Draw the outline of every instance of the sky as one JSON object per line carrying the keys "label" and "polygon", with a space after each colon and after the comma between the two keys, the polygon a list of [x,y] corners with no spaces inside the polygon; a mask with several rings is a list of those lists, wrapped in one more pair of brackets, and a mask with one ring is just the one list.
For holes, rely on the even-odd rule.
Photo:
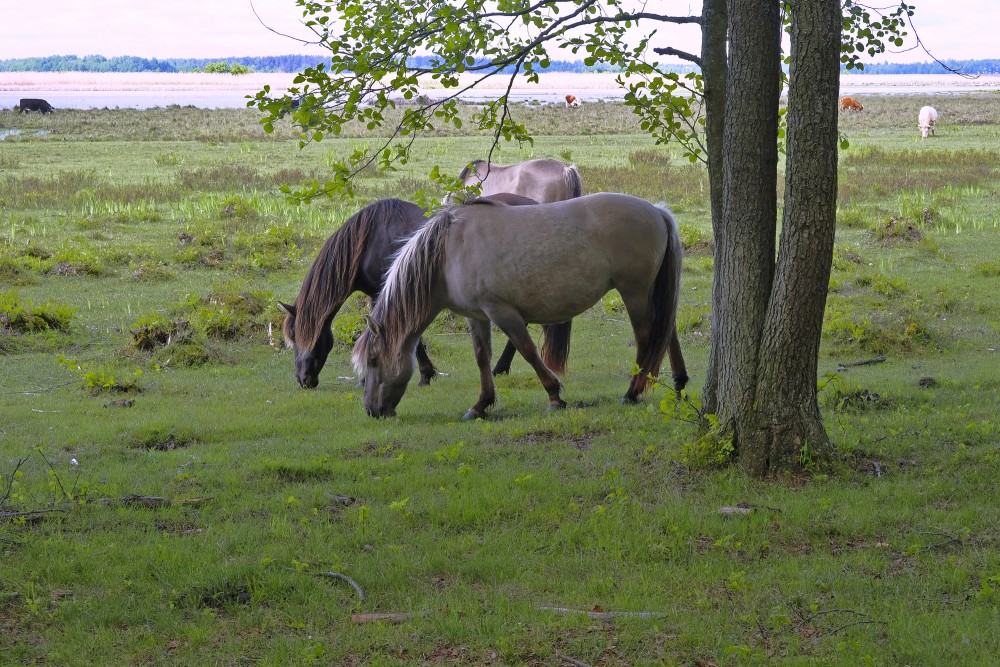
{"label": "sky", "polygon": [[[309,40],[312,35],[301,23],[302,15],[294,0],[213,0],[44,0],[37,6],[30,0],[0,0],[0,59],[61,55],[137,56],[147,58],[214,58],[294,54],[323,55],[321,48],[295,40]],[[931,53],[939,59],[973,59],[1000,58],[1000,47],[996,46],[995,28],[1000,24],[1000,0],[910,0],[917,7],[916,30]],[[657,41],[694,54],[699,50],[700,33],[696,27],[668,27],[659,31],[671,37]],[[700,0],[657,0],[646,7],[669,15],[687,15],[700,12]],[[925,62],[932,59],[921,50],[875,57],[874,62]],[[889,4],[890,0],[876,0],[874,7]]]}

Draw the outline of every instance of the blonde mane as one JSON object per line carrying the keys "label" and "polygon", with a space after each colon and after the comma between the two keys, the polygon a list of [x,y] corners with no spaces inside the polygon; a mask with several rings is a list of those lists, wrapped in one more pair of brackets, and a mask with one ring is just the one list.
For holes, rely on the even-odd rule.
{"label": "blonde mane", "polygon": [[[389,351],[399,351],[406,337],[425,319],[431,306],[432,289],[438,277],[444,254],[444,244],[447,232],[453,220],[453,210],[458,207],[451,206],[443,209],[432,218],[405,243],[395,255],[386,273],[384,286],[374,306],[370,317],[380,325],[383,339],[374,344],[371,339],[373,334],[370,328],[366,328],[357,341],[352,354],[352,362],[357,376],[361,379],[365,377],[370,345],[382,346]],[[398,354],[388,354],[384,360],[389,365],[399,358]]]}

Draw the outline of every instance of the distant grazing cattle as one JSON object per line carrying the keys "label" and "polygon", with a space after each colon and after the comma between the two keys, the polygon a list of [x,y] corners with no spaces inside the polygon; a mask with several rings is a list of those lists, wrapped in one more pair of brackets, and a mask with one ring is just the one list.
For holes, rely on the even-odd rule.
{"label": "distant grazing cattle", "polygon": [[856,99],[852,97],[845,97],[840,100],[840,109],[844,110],[863,111],[863,105]]}
{"label": "distant grazing cattle", "polygon": [[54,109],[50,103],[43,99],[27,98],[23,98],[19,100],[18,108],[18,112],[22,113],[26,111],[37,111],[43,113],[51,113]]}
{"label": "distant grazing cattle", "polygon": [[566,107],[579,107],[581,103],[579,99],[572,95],[566,95],[565,97]]}
{"label": "distant grazing cattle", "polygon": [[938,117],[938,112],[932,106],[924,106],[919,110],[918,125],[922,139],[935,134],[935,128]]}

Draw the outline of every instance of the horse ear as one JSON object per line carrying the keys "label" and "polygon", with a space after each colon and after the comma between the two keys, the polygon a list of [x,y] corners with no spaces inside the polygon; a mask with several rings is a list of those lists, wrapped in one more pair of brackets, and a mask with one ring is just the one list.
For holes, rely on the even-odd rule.
{"label": "horse ear", "polygon": [[373,335],[377,336],[380,341],[384,333],[383,332],[382,326],[379,322],[369,315],[366,315],[366,322],[367,328]]}
{"label": "horse ear", "polygon": [[290,305],[280,301],[277,301],[277,305],[279,309],[287,315],[295,317],[296,313],[296,308],[292,305]]}

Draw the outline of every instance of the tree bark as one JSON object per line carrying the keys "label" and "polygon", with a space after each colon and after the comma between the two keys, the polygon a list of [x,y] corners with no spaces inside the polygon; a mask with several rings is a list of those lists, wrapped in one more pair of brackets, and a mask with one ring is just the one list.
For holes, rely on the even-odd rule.
{"label": "tree bark", "polygon": [[[701,64],[705,101],[705,124],[713,238],[718,237],[723,219],[723,155],[727,83],[728,77],[727,46],[727,0],[704,0],[702,11],[702,33]],[[709,354],[703,396],[703,409],[709,413],[717,413],[718,361],[717,338],[713,321]],[[713,284],[712,297],[712,310],[713,318],[719,307],[715,297],[719,292],[717,285]],[[719,274],[715,273],[713,277],[713,283]]]}
{"label": "tree bark", "polygon": [[778,153],[777,141],[781,54],[780,49],[781,25],[778,0],[730,0],[728,7],[729,57],[730,62],[726,101],[723,166],[723,220],[716,230],[716,258],[713,301],[715,305],[713,343],[717,366],[715,398],[721,423],[734,428],[734,441],[739,457],[739,428],[754,409],[761,338],[774,274],[777,208],[776,193]]}
{"label": "tree bark", "polygon": [[797,469],[812,461],[824,461],[832,455],[832,445],[826,433],[817,403],[817,370],[823,318],[831,268],[836,220],[839,74],[841,13],[839,0],[795,0],[791,5],[791,57],[788,101],[784,214],[775,277],[766,313],[756,371],[757,389],[752,411],[739,420],[739,459],[742,467],[758,477],[776,469]]}

